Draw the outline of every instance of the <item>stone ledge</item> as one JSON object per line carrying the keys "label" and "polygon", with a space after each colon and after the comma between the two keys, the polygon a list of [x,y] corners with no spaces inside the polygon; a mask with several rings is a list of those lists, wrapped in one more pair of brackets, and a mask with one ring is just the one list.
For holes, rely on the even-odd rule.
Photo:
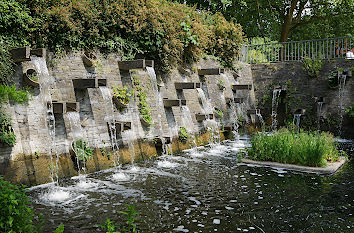
{"label": "stone ledge", "polygon": [[254,164],[267,167],[283,168],[284,169],[303,172],[309,173],[324,174],[332,175],[333,174],[342,167],[342,165],[348,160],[344,157],[341,157],[339,162],[330,163],[329,162],[327,167],[313,167],[303,166],[291,164],[285,164],[276,162],[262,161],[256,161],[248,159],[242,159],[241,161],[246,164]]}

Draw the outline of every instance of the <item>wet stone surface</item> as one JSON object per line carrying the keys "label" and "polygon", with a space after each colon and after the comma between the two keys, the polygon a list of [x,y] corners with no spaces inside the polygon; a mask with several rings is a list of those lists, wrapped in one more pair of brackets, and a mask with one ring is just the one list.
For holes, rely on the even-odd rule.
{"label": "wet stone surface", "polygon": [[123,220],[119,211],[125,210],[127,205],[134,204],[139,214],[137,218],[137,227],[142,232],[352,232],[354,227],[354,209],[353,192],[354,163],[351,159],[341,170],[331,177],[298,173],[278,169],[257,167],[239,163],[235,154],[246,145],[247,141],[240,140],[239,142],[229,142],[222,145],[215,145],[209,148],[200,148],[187,151],[179,156],[165,156],[138,164],[134,167],[128,166],[92,174],[82,177],[76,177],[61,182],[60,187],[55,188],[51,185],[38,186],[31,189],[29,193],[34,203],[33,206],[37,214],[42,213],[45,221],[44,232],[50,232],[63,222],[66,232],[105,232],[97,224],[103,224],[107,218],[118,222]]}

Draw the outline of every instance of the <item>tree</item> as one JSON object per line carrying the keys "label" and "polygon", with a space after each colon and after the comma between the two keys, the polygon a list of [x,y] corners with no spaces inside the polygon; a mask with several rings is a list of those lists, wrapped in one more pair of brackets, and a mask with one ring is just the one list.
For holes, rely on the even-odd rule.
{"label": "tree", "polygon": [[[274,40],[278,40],[285,43],[288,39],[292,39],[292,33],[296,31],[296,39],[306,39],[300,36],[306,36],[306,32],[318,37],[337,36],[343,36],[354,31],[354,0],[204,0],[200,1],[196,0],[186,0],[187,4],[194,5],[200,9],[205,9],[213,11],[221,11],[226,18],[237,22],[241,24],[245,33],[249,38],[254,37],[269,37]],[[179,0],[179,2],[184,2],[184,0]],[[316,24],[320,27],[315,27]],[[323,30],[325,28],[328,30]]]}

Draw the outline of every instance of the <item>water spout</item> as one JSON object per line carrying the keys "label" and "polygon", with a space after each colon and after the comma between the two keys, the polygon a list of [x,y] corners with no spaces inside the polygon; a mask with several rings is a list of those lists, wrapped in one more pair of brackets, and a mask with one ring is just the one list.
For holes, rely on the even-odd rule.
{"label": "water spout", "polygon": [[346,76],[345,74],[341,75],[338,74],[338,79],[339,87],[338,91],[339,105],[339,114],[340,118],[338,128],[338,135],[341,136],[342,134],[342,128],[344,116],[344,107],[343,102],[345,90]]}

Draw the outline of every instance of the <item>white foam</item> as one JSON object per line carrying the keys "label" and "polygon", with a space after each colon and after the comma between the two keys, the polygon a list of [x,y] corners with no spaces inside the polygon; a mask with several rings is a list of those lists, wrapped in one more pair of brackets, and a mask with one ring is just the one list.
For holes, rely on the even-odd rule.
{"label": "white foam", "polygon": [[178,166],[178,165],[177,163],[173,163],[169,161],[165,160],[166,161],[159,161],[157,165],[159,166],[157,167],[169,168],[173,168]]}
{"label": "white foam", "polygon": [[116,173],[112,175],[112,178],[117,181],[128,181],[130,178],[130,176],[121,172],[117,173]]}
{"label": "white foam", "polygon": [[91,188],[97,186],[97,184],[92,182],[88,180],[80,180],[79,183],[76,184],[76,188],[77,187],[81,189],[86,189]]}
{"label": "white foam", "polygon": [[135,173],[139,171],[140,170],[139,167],[134,166],[133,165],[129,171]]}
{"label": "white foam", "polygon": [[71,196],[70,192],[59,189],[53,189],[47,193],[43,194],[42,199],[44,199],[53,202],[63,202],[69,199]]}

